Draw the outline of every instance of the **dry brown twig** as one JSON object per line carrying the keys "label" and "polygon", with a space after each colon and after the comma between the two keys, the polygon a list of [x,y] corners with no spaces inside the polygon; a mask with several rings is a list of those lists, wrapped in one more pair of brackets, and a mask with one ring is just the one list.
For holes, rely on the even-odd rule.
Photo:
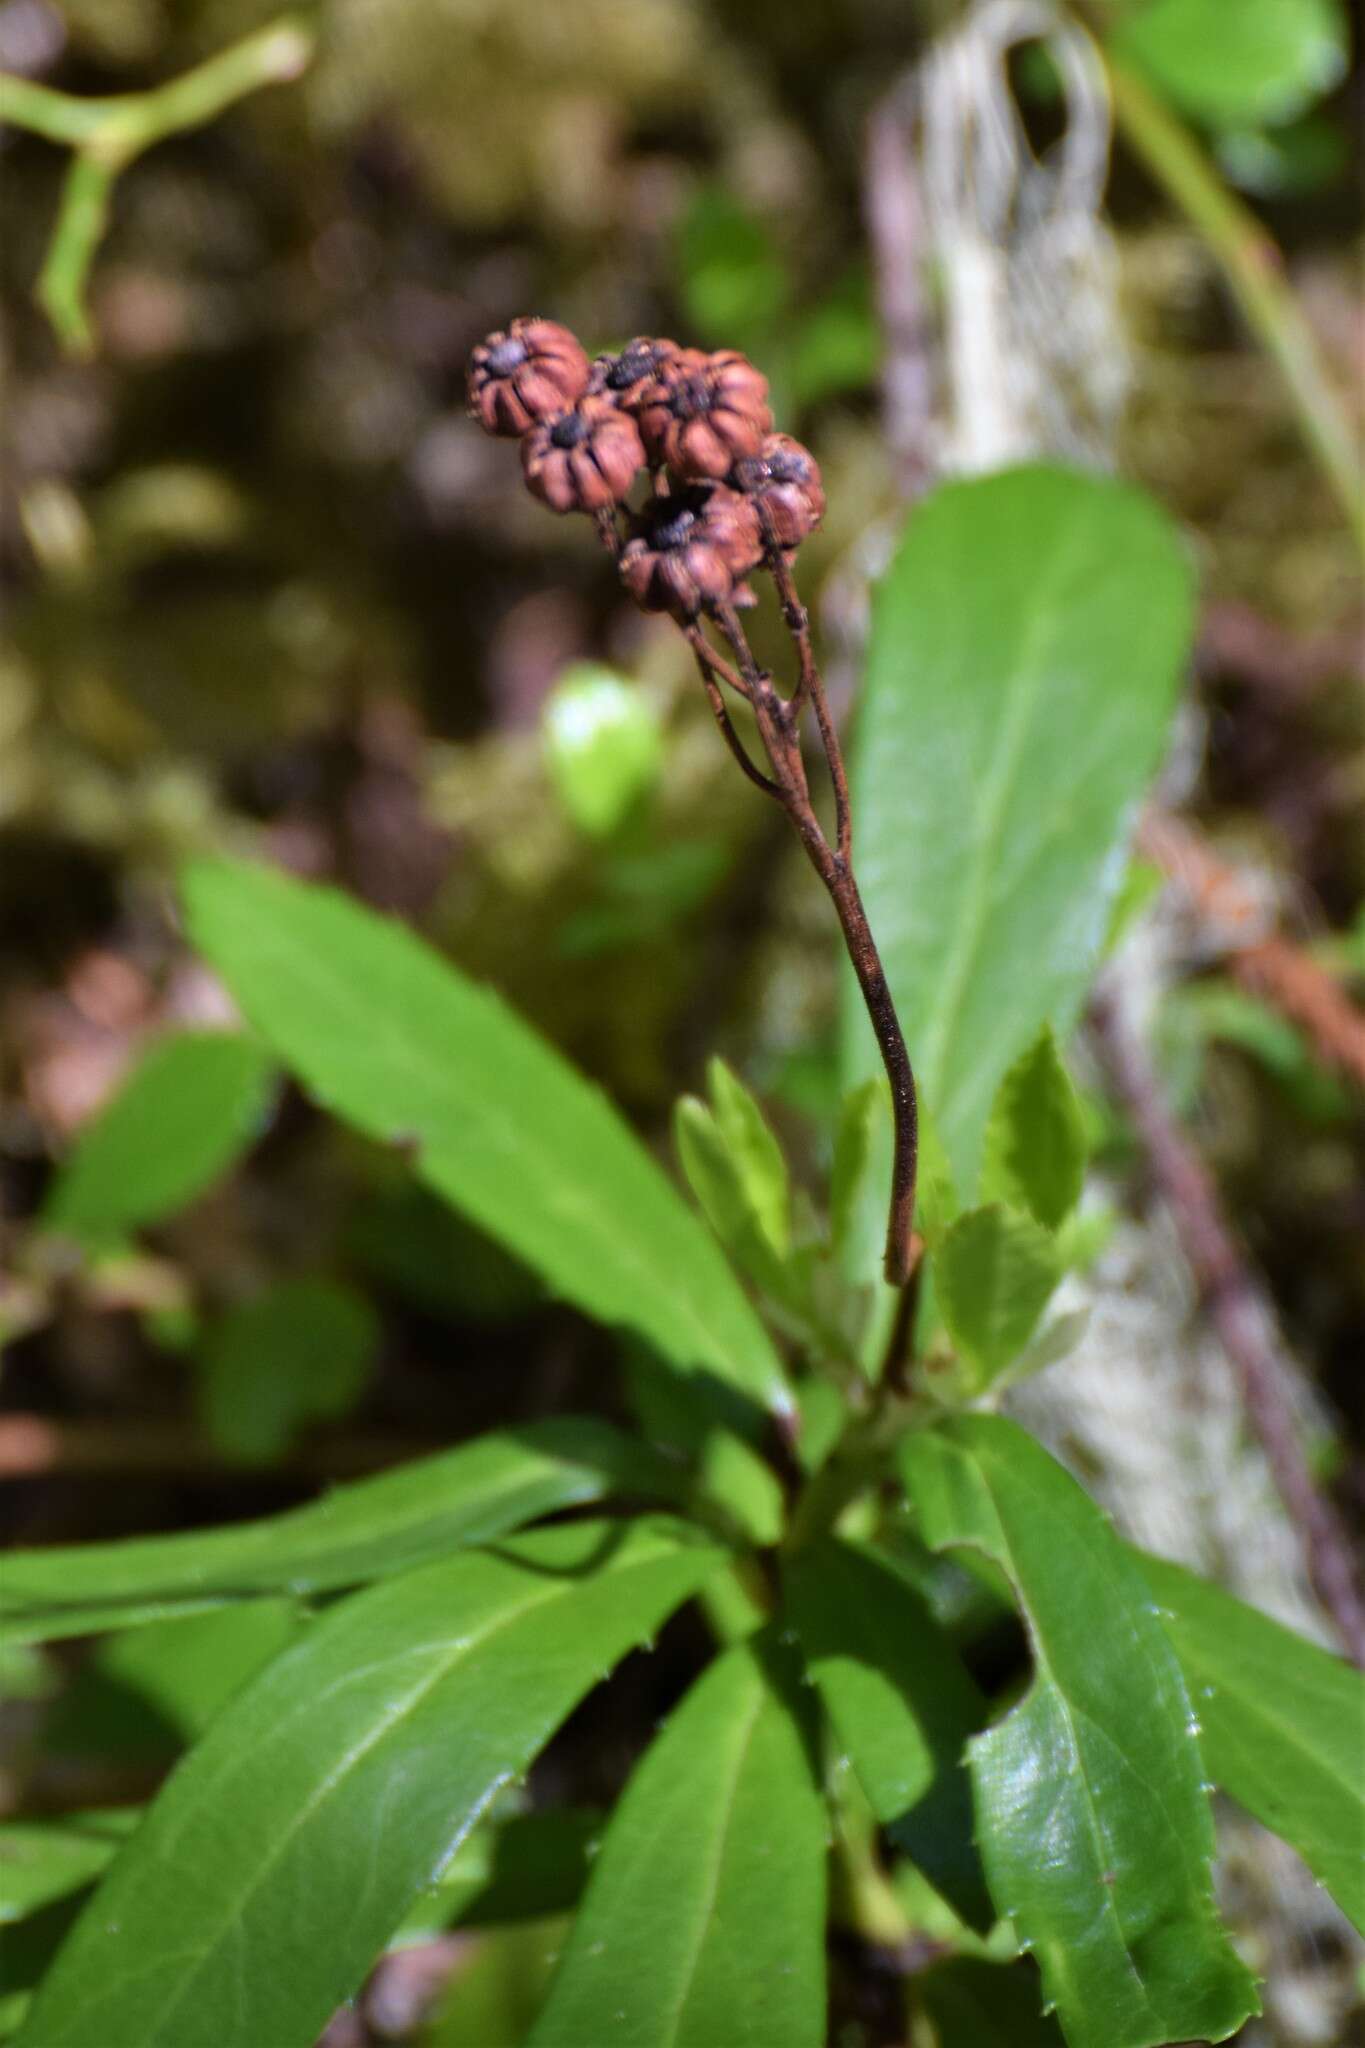
{"label": "dry brown twig", "polygon": [[1153,810],[1145,815],[1138,830],[1138,849],[1181,889],[1222,944],[1230,973],[1243,987],[1274,1006],[1309,1037],[1323,1060],[1365,1090],[1365,1017],[1329,972],[1284,934],[1265,931],[1265,911],[1236,870],[1222,860],[1190,826],[1171,815]]}

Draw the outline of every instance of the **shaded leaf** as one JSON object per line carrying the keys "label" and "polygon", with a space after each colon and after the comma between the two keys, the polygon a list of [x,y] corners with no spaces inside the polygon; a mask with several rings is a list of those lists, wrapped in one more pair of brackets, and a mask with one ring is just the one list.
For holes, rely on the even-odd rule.
{"label": "shaded leaf", "polygon": [[[878,589],[854,772],[859,878],[924,1096],[931,1104],[964,1200],[973,1199],[988,1109],[1003,1075],[1047,1023],[1061,1041],[1073,1026],[1103,944],[1124,870],[1121,851],[1132,809],[1160,758],[1190,628],[1191,578],[1177,533],[1151,502],[1126,487],[1095,476],[1035,466],[941,487],[912,515],[896,557]],[[850,979],[845,984],[844,1070],[850,1084],[875,1071],[876,1051]]]}
{"label": "shaded leaf", "polygon": [[1054,2020],[1041,2012],[1041,1995],[1036,1972],[1027,1961],[1010,1967],[969,1959],[957,1959],[935,1966],[914,1983],[915,1999],[934,2026],[934,2048],[1063,2048],[1063,2038]]}
{"label": "shaded leaf", "polygon": [[709,1667],[650,1746],[613,1815],[544,2010],[527,2040],[527,2048],[585,2048],[614,2040],[638,2048],[817,2048],[825,2041],[824,1939],[826,1823],[799,1716],[799,1689],[764,1637],[732,1648]]}
{"label": "shaded leaf", "polygon": [[773,1346],[716,1245],[605,1098],[485,988],[472,984],[410,932],[339,894],[252,864],[217,861],[192,865],[183,887],[192,937],[227,980],[247,1014],[322,1104],[373,1136],[414,1147],[417,1174],[542,1274],[557,1292],[604,1322],[635,1327],[676,1368],[713,1372],[772,1409],[789,1411],[791,1402]]}
{"label": "shaded leaf", "polygon": [[423,1940],[450,1926],[472,1927],[501,1925],[565,1913],[575,1906],[585,1886],[591,1863],[607,1819],[597,1810],[567,1810],[520,1814],[479,1827],[463,1842],[433,1890],[410,1912],[394,1943]]}
{"label": "shaded leaf", "polygon": [[949,1333],[971,1366],[974,1386],[984,1387],[1014,1361],[1025,1348],[1060,1277],[1060,1262],[1053,1238],[1030,1218],[995,1204],[960,1215],[942,1238],[934,1261],[935,1299]]}
{"label": "shaded leaf", "polygon": [[[264,1592],[317,1593],[402,1571],[461,1546],[485,1542],[555,1510],[599,1500],[612,1491],[677,1490],[680,1475],[646,1447],[596,1418],[559,1418],[495,1433],[371,1478],[337,1487],[317,1501],[279,1515],[208,1531],[10,1553],[0,1580],[0,1604],[9,1632],[36,1640],[47,1634],[84,1633],[162,1617],[167,1601],[239,1597]],[[77,1617],[75,1630],[62,1626],[66,1612]]]}
{"label": "shaded leaf", "polygon": [[370,1963],[501,1783],[525,1769],[566,1714],[625,1651],[646,1637],[718,1564],[722,1553],[690,1544],[665,1525],[581,1523],[508,1540],[499,1554],[471,1553],[426,1566],[341,1602],[224,1712],[168,1781],[62,1948],[27,2021],[25,2048],[259,2048],[310,2048],[334,2008],[356,1990]]}
{"label": "shaded leaf", "polygon": [[986,1132],[982,1185],[986,1199],[1003,1201],[1027,1212],[1049,1230],[1058,1230],[1081,1197],[1088,1143],[1078,1095],[1059,1055],[1050,1030],[1045,1028],[1034,1044],[1008,1069],[997,1090]]}
{"label": "shaded leaf", "polygon": [[219,1032],[186,1032],[160,1040],[144,1055],[116,1095],[84,1130],[54,1180],[41,1213],[45,1225],[98,1243],[171,1215],[217,1180],[259,1135],[273,1091],[271,1065],[265,1050],[245,1037]]}
{"label": "shaded leaf", "polygon": [[797,1552],[786,1572],[788,1604],[810,1674],[876,1818],[966,1920],[980,1927],[994,1919],[972,1838],[973,1820],[964,1756],[967,1737],[986,1722],[986,1703],[921,1596],[885,1559],[854,1543],[823,1539]]}
{"label": "shaded leaf", "polygon": [[136,1809],[76,1814],[60,1822],[7,1822],[0,1826],[0,1925],[16,1922],[83,1888],[105,1868],[140,1816]]}
{"label": "shaded leaf", "polygon": [[1202,1751],[1213,1781],[1295,1849],[1362,1934],[1365,1927],[1365,1678],[1351,1666],[1177,1565],[1136,1553],[1138,1569],[1160,1603],[1162,1619],[1181,1663],[1202,1727]]}
{"label": "shaded leaf", "polygon": [[226,1312],[210,1329],[200,1357],[200,1409],[212,1440],[227,1454],[248,1463],[267,1463],[283,1454],[306,1423],[347,1415],[362,1391],[379,1339],[378,1321],[367,1301],[353,1290],[320,1280],[285,1280]]}
{"label": "shaded leaf", "polygon": [[1034,1658],[1033,1684],[1019,1705],[969,1746],[981,1852],[995,1903],[1034,1954],[1071,2048],[1151,2048],[1186,2040],[1224,2041],[1258,2007],[1253,1984],[1218,1924],[1212,1894],[1213,1828],[1191,1700],[1145,1583],[1109,1525],[1075,1481],[1023,1430],[1005,1418],[970,1415],[905,1439],[902,1470],[926,1539],[935,1547],[967,1546],[982,1551],[1008,1576],[1029,1629]]}

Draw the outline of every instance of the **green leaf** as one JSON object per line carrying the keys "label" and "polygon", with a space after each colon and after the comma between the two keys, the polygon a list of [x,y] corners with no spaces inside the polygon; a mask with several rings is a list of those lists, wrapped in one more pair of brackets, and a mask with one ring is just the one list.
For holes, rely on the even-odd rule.
{"label": "green leaf", "polygon": [[715,1119],[750,1207],[769,1243],[780,1257],[785,1257],[791,1247],[791,1194],[786,1163],[779,1144],[755,1099],[723,1060],[714,1057],[708,1062],[707,1077]]}
{"label": "green leaf", "polygon": [[284,1454],[300,1429],[312,1421],[340,1417],[352,1410],[365,1384],[379,1339],[378,1321],[367,1301],[354,1290],[316,1279],[281,1281],[254,1299],[229,1310],[210,1330],[201,1355],[200,1409],[212,1440],[227,1454],[246,1463],[268,1463]]}
{"label": "green leaf", "polygon": [[1337,0],[1238,0],[1232,8],[1226,0],[1147,0],[1147,4],[1128,10],[1109,37],[1116,50],[1140,67],[1157,89],[1198,120],[1216,128],[1287,122],[1339,82],[1346,72],[1349,45],[1345,14]]}
{"label": "green leaf", "polygon": [[800,1277],[787,1263],[791,1248],[791,1200],[786,1165],[781,1150],[757,1103],[723,1062],[714,1058],[708,1067],[711,1105],[687,1095],[675,1105],[674,1136],[683,1173],[712,1229],[737,1266],[775,1300],[797,1310],[801,1308]]}
{"label": "green leaf", "polygon": [[606,1824],[604,1814],[593,1809],[520,1814],[476,1828],[463,1842],[438,1883],[407,1916],[394,1944],[421,1941],[448,1927],[496,1926],[568,1912],[576,1905],[585,1887],[592,1859]]}
{"label": "green leaf", "polygon": [[1352,1667],[1179,1566],[1138,1553],[1136,1563],[1157,1601],[1201,1720],[1203,1756],[1215,1783],[1292,1846],[1361,1932],[1365,1933],[1365,1681]]}
{"label": "green leaf", "polygon": [[80,1705],[80,1693],[89,1674],[96,1680],[86,1744],[99,1752],[108,1745],[108,1711],[104,1706],[108,1685],[135,1697],[148,1711],[160,1748],[177,1738],[187,1743],[201,1736],[217,1712],[300,1633],[308,1617],[294,1600],[261,1598],[235,1601],[229,1606],[109,1636],[98,1648],[47,1722],[47,1741],[59,1750],[79,1733],[68,1719],[68,1709]]}
{"label": "green leaf", "polygon": [[436,2015],[420,2036],[421,2048],[521,2048],[543,1997],[565,1937],[564,1919],[552,1917],[534,1923],[490,1930],[479,1940],[447,1988]]}
{"label": "green leaf", "polygon": [[658,719],[641,689],[599,664],[579,663],[566,670],[547,699],[543,714],[544,741],[550,774],[564,808],[576,826],[593,837],[609,837],[657,781],[664,757]]}
{"label": "green leaf", "polygon": [[889,1563],[864,1546],[825,1538],[796,1553],[786,1573],[788,1604],[812,1679],[876,1818],[960,1914],[973,1925],[988,1925],[993,1918],[974,1844],[970,1788],[963,1761],[966,1740],[986,1722],[986,1703],[923,1599]]}
{"label": "green leaf", "polygon": [[603,1322],[634,1327],[678,1370],[715,1373],[769,1408],[790,1413],[791,1400],[771,1341],[708,1233],[605,1099],[489,991],[468,981],[410,932],[339,894],[248,863],[195,863],[184,882],[190,934],[225,978],[255,1025],[322,1104],[373,1136],[413,1147],[418,1175],[538,1271],[557,1292]]}
{"label": "green leaf", "polygon": [[47,1226],[99,1244],[170,1215],[217,1180],[259,1135],[271,1099],[272,1075],[266,1051],[245,1037],[218,1032],[188,1032],[159,1040],[143,1057],[114,1098],[84,1130],[51,1186],[41,1217]]}
{"label": "green leaf", "polygon": [[762,342],[772,333],[790,294],[786,267],[765,226],[739,203],[722,183],[701,186],[681,220],[677,236],[681,294],[692,327],[715,343],[731,347],[745,347]]}
{"label": "green leaf", "polygon": [[968,1746],[981,1850],[994,1901],[1035,1955],[1071,2048],[1153,2048],[1180,2040],[1222,2041],[1258,2009],[1253,1983],[1218,1925],[1212,1894],[1213,1828],[1190,1696],[1143,1579],[1111,1528],[1080,1487],[1023,1429],[1001,1417],[970,1415],[904,1440],[903,1475],[925,1537],[934,1548],[964,1546],[980,1550],[1008,1576],[1028,1626],[1034,1654],[1033,1684],[1019,1706]]}
{"label": "green leaf", "polygon": [[1050,1029],[1045,1028],[1036,1041],[1007,1071],[996,1093],[986,1131],[982,1186],[987,1200],[1001,1200],[1027,1212],[1049,1230],[1057,1231],[1080,1199],[1088,1150],[1084,1121],[1077,1093],[1058,1053]]}
{"label": "green leaf", "polygon": [[559,1723],[609,1667],[697,1589],[722,1557],[660,1524],[564,1526],[506,1542],[499,1554],[470,1553],[421,1568],[341,1602],[267,1669],[218,1719],[169,1780],[65,1943],[27,2021],[26,2048],[311,2048],[334,2008],[356,1990],[371,1962],[502,1782],[525,1770]]}
{"label": "green leaf", "polygon": [[1052,2018],[1042,2015],[1037,1974],[1027,1962],[1010,1967],[969,1959],[955,1959],[932,1968],[914,1983],[914,1996],[934,2028],[934,2048],[1063,2048],[1063,2038]]}
{"label": "green leaf", "polygon": [[[1095,476],[1034,466],[941,487],[912,514],[899,551],[878,589],[853,780],[860,883],[924,1096],[931,1104],[964,1201],[974,1199],[983,1133],[998,1083],[1047,1023],[1061,1043],[1073,1027],[1102,947],[1124,870],[1121,851],[1132,811],[1161,756],[1191,624],[1191,578],[1179,537],[1152,502],[1123,485]],[[875,1071],[876,1052],[850,977],[845,986],[844,1070],[850,1085]]]}
{"label": "green leaf", "polygon": [[784,1492],[771,1464],[739,1434],[734,1402],[717,1383],[674,1378],[652,1371],[637,1349],[628,1349],[623,1362],[627,1396],[651,1445],[679,1454],[691,1476],[679,1466],[672,1470],[673,1501],[713,1527],[719,1525],[761,1548],[779,1541],[785,1522]]}
{"label": "green leaf", "polygon": [[61,1822],[6,1823],[0,1826],[0,1925],[17,1922],[84,1888],[106,1868],[120,1844],[140,1818],[136,1809],[79,1814]]}
{"label": "green leaf", "polygon": [[0,1604],[10,1632],[34,1640],[65,1633],[63,1615],[74,1614],[80,1634],[163,1616],[166,1603],[280,1592],[308,1595],[392,1575],[465,1545],[484,1543],[547,1513],[603,1499],[612,1490],[674,1494],[683,1480],[663,1460],[610,1425],[593,1418],[558,1418],[496,1433],[370,1478],[337,1487],[318,1501],[266,1519],[201,1532],[9,1553],[0,1580]]}
{"label": "green leaf", "polygon": [[821,2048],[825,2038],[824,1937],[826,1825],[799,1712],[799,1687],[767,1638],[755,1638],[725,1653],[697,1682],[638,1765],[609,1825],[547,2003],[525,2048],[588,2048],[611,2040],[641,2048]]}
{"label": "green leaf", "polygon": [[1060,1263],[1054,1239],[1030,1218],[995,1204],[960,1215],[942,1238],[934,1263],[936,1301],[950,1335],[972,1369],[969,1378],[977,1391],[986,1386],[1023,1352],[1060,1277]]}

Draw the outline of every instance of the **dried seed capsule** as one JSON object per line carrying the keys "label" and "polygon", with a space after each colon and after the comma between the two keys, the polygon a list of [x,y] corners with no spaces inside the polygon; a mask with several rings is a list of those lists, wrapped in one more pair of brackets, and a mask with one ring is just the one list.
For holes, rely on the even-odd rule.
{"label": "dried seed capsule", "polygon": [[759,562],[762,544],[754,505],[722,484],[701,484],[666,497],[653,497],[632,523],[634,530],[621,555],[621,577],[634,598],[646,610],[670,612],[678,620],[691,620],[700,611],[733,598],[737,584]]}
{"label": "dried seed capsule", "polygon": [[697,480],[726,478],[736,459],[754,453],[773,422],[767,402],[767,380],[741,355],[732,350],[709,354],[696,350],[679,350],[676,356],[665,362],[632,402],[650,461],[664,463],[680,478]]}
{"label": "dried seed capsule", "polygon": [[590,392],[607,396],[624,409],[633,410],[635,400],[647,384],[671,361],[681,353],[677,343],[669,339],[641,336],[630,341],[618,353],[598,355],[592,363],[588,388]]}
{"label": "dried seed capsule", "polygon": [[585,395],[574,407],[561,411],[531,428],[523,438],[521,454],[525,478],[530,491],[557,512],[595,511],[624,501],[645,462],[643,447],[635,421],[603,396]]}
{"label": "dried seed capsule", "polygon": [[819,467],[809,450],[791,436],[776,432],[765,437],[755,454],[737,460],[730,479],[734,487],[760,507],[778,544],[785,550],[792,551],[821,523],[826,503]]}
{"label": "dried seed capsule", "polygon": [[570,331],[558,323],[539,318],[517,318],[506,331],[492,333],[472,351],[468,376],[469,409],[489,433],[508,436],[522,434],[538,421],[574,405],[587,386],[589,366],[585,351]]}

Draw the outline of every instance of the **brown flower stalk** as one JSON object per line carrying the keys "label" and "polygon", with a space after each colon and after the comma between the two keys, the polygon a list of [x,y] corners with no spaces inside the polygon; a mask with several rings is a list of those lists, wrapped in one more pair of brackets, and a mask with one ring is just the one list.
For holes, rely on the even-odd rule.
{"label": "brown flower stalk", "polygon": [[[902,1287],[910,1276],[918,1142],[916,1088],[907,1049],[853,871],[851,807],[846,769],[792,566],[801,541],[820,523],[825,502],[818,464],[798,441],[773,431],[765,378],[733,349],[709,354],[645,336],[590,365],[568,332],[546,321],[517,321],[473,351],[469,409],[490,432],[521,432],[527,483],[556,509],[588,511],[637,604],[673,616],[693,652],[710,707],[726,746],[748,779],[783,807],[834,906],[891,1084],[895,1154],[883,1272],[889,1284]],[[754,599],[745,578],[760,565],[772,578],[797,660],[796,679],[786,695],[756,661],[738,613]],[[802,719],[809,705],[832,784],[836,817],[832,842],[816,816],[802,748]],[[749,705],[766,760],[764,767],[750,755],[731,718],[731,696]],[[653,470],[654,489],[638,512],[627,507],[627,466],[638,446],[640,473]],[[639,439],[611,430],[611,408]]]}

